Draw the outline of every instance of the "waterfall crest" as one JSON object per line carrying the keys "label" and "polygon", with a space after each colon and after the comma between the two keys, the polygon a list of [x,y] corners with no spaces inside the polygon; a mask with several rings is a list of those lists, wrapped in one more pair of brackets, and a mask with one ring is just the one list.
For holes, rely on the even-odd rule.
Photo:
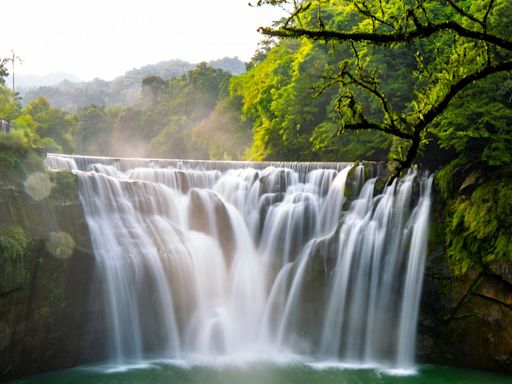
{"label": "waterfall crest", "polygon": [[200,162],[169,160],[120,159],[48,155],[46,163],[49,168],[71,170],[77,174],[80,196],[89,228],[99,274],[102,280],[111,359],[118,364],[150,357],[175,358],[278,358],[288,354],[305,360],[329,360],[360,364],[378,364],[393,368],[414,368],[415,336],[429,228],[431,180],[412,171],[379,194],[375,193],[376,177],[365,180],[364,166],[347,163],[288,163]]}

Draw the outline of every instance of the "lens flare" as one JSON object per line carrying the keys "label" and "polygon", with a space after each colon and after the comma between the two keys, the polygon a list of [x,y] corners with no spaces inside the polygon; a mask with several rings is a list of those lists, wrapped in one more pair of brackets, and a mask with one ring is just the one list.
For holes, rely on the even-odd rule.
{"label": "lens flare", "polygon": [[49,235],[49,239],[47,244],[47,248],[50,253],[55,257],[59,259],[66,259],[70,257],[73,253],[76,245],[74,240],[71,235],[65,232],[62,231],[58,232],[51,232]]}
{"label": "lens flare", "polygon": [[24,183],[24,188],[26,193],[31,196],[33,200],[39,201],[44,199],[49,196],[52,188],[52,184],[49,178],[48,174],[40,172],[36,172],[27,177]]}

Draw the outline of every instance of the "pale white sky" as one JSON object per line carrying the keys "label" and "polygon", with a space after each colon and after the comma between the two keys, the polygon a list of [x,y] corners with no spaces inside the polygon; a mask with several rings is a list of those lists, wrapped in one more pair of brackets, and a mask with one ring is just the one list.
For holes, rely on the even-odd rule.
{"label": "pale white sky", "polygon": [[9,56],[12,49],[24,62],[17,65],[16,73],[40,75],[60,71],[73,73],[85,81],[97,77],[109,80],[131,69],[165,60],[178,59],[194,62],[206,61],[227,56],[237,56],[245,62],[252,56],[261,37],[256,30],[259,26],[270,25],[271,21],[283,16],[283,11],[272,7],[249,7],[249,0],[1,0],[0,5],[1,12],[0,57]]}

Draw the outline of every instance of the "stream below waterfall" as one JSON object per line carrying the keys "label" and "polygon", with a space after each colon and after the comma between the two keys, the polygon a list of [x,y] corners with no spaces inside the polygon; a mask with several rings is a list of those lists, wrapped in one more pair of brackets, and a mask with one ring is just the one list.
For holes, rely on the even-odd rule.
{"label": "stream below waterfall", "polygon": [[88,367],[78,368],[31,377],[16,381],[12,384],[147,384],[312,384],[448,384],[507,384],[511,383],[510,376],[486,372],[435,366],[422,366],[414,376],[401,376],[391,375],[372,369],[343,369],[329,364],[305,365],[268,365],[255,363],[245,367],[227,367],[191,366],[185,362],[170,364],[156,362],[142,365],[129,369],[120,368],[113,370],[103,367]]}

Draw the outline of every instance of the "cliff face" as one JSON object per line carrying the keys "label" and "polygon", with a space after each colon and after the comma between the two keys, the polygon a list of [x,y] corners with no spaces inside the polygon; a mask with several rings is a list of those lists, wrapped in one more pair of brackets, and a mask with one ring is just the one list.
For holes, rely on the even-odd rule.
{"label": "cliff face", "polygon": [[[472,255],[472,267],[463,273],[457,268],[449,268],[446,235],[448,227],[454,225],[449,216],[449,206],[453,204],[453,200],[447,201],[439,191],[435,196],[428,258],[426,268],[419,327],[418,346],[418,356],[422,361],[512,373],[512,263],[504,261],[499,262],[487,262],[481,252],[486,240],[482,240],[476,250],[466,247]],[[486,210],[476,210],[478,215],[486,215]],[[461,194],[456,194],[455,199]]]}
{"label": "cliff face", "polygon": [[[101,296],[94,286],[94,259],[92,254],[87,226],[77,196],[75,176],[69,173],[51,173],[35,184],[50,186],[49,194],[45,197],[33,193],[30,185],[3,184],[0,196],[0,243],[0,381],[45,371],[68,367],[99,358],[104,350],[101,341]],[[24,236],[23,248],[15,248],[20,236]]]}
{"label": "cliff face", "polygon": [[462,276],[454,277],[446,265],[442,256],[442,249],[431,254],[426,272],[421,317],[419,329],[418,353],[421,360],[447,365],[454,365],[512,373],[512,265],[493,265],[483,270],[471,269]]}

